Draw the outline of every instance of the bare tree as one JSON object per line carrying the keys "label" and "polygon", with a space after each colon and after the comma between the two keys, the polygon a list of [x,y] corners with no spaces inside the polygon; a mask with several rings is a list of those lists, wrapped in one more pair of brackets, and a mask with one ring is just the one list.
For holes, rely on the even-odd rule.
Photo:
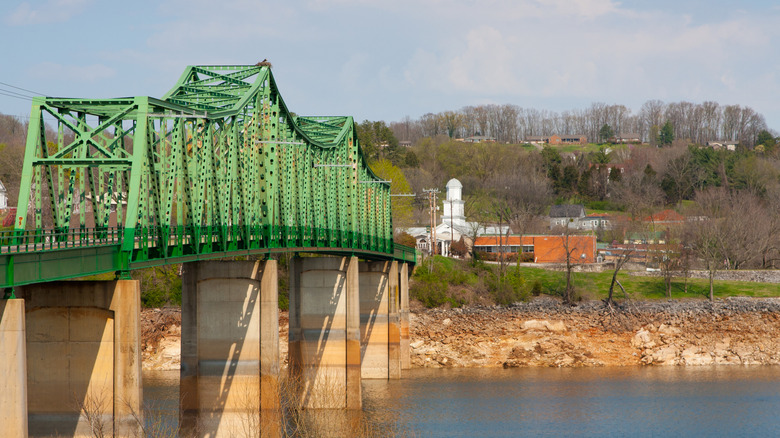
{"label": "bare tree", "polygon": [[664,244],[656,244],[653,249],[654,258],[658,265],[664,279],[665,293],[667,297],[671,299],[672,281],[676,273],[680,271],[682,260],[680,252],[680,241],[679,230],[671,228],[666,229],[666,238]]}
{"label": "bare tree", "polygon": [[469,230],[468,236],[471,240],[471,249],[472,257],[476,257],[474,243],[479,235],[484,229],[490,218],[489,210],[490,206],[490,200],[483,192],[479,192],[466,197],[464,208],[466,217],[468,218]]}
{"label": "bare tree", "polygon": [[572,278],[573,269],[576,263],[579,258],[578,254],[581,254],[583,249],[578,247],[575,241],[571,240],[572,232],[570,227],[566,225],[563,229],[562,243],[564,251],[565,263],[565,276],[566,284],[563,293],[563,304],[573,304],[574,298],[574,288]]}
{"label": "bare tree", "polygon": [[[626,205],[631,216],[632,220],[639,219],[643,214],[648,214],[651,209],[662,204],[664,197],[664,193],[660,188],[657,181],[657,175],[648,162],[643,168],[634,167],[629,169],[622,175],[620,183],[615,186],[616,194],[618,199]],[[641,162],[636,162],[636,164],[641,164]]]}
{"label": "bare tree", "polygon": [[714,277],[722,264],[724,259],[719,241],[721,237],[722,230],[719,224],[719,219],[715,218],[707,218],[697,222],[695,225],[687,227],[687,231],[692,250],[704,263],[708,272],[709,286],[709,299],[714,301]]}
{"label": "bare tree", "polygon": [[613,297],[614,287],[617,283],[626,298],[627,294],[625,289],[617,278],[619,272],[630,259],[633,253],[635,248],[633,245],[622,249],[619,254],[617,254],[614,262],[613,273],[608,293],[608,296],[605,300],[606,305],[611,308],[614,303]]}

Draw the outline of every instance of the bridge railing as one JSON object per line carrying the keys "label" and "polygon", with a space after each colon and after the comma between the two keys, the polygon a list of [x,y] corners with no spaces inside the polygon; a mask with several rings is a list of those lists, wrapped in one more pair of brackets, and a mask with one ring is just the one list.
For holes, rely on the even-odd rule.
{"label": "bridge railing", "polygon": [[[172,258],[195,254],[293,247],[302,248],[325,248],[336,247],[368,250],[388,253],[391,248],[396,259],[413,262],[417,259],[416,250],[376,236],[366,236],[359,234],[350,237],[337,230],[292,230],[285,227],[249,226],[201,226],[147,227],[139,226],[135,228],[133,248],[134,254],[132,260],[141,261],[157,258]],[[62,230],[48,229],[20,231],[16,230],[0,230],[0,254],[26,253],[114,244],[121,244],[126,234],[124,229],[119,227],[86,227]],[[374,243],[366,246],[366,242]]]}
{"label": "bridge railing", "polygon": [[110,244],[117,244],[122,241],[123,229],[116,227],[94,227],[92,228],[77,228],[62,230],[48,229],[23,231],[11,230],[0,231],[0,254],[33,252]]}

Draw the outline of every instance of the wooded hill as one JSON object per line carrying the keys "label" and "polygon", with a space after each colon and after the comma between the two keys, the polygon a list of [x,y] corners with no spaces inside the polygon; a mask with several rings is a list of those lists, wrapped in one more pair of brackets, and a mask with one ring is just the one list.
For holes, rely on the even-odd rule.
{"label": "wooded hill", "polygon": [[[708,224],[717,226],[711,239],[720,239],[714,260],[719,258],[733,268],[768,268],[780,265],[780,160],[776,137],[764,129],[756,135],[758,144],[751,148],[741,147],[734,151],[712,149],[685,139],[670,138],[665,145],[591,145],[570,153],[549,145],[541,149],[521,144],[481,143],[463,143],[444,135],[422,138],[407,148],[398,145],[392,130],[381,122],[365,122],[359,125],[359,136],[373,163],[382,163],[383,168],[396,167],[404,177],[411,191],[420,195],[423,189],[438,187],[442,193],[439,202],[441,207],[446,182],[453,177],[462,181],[468,221],[509,224],[515,234],[549,232],[548,222],[541,220],[553,204],[583,203],[590,212],[617,214],[637,222],[655,212],[671,208],[689,218],[713,218]],[[396,220],[396,228],[430,224],[427,198],[419,196],[410,206],[411,223]],[[624,229],[599,236],[605,241],[623,240],[623,233],[632,230]],[[706,228],[701,223],[688,232]],[[675,238],[681,244],[686,244],[681,234]]]}

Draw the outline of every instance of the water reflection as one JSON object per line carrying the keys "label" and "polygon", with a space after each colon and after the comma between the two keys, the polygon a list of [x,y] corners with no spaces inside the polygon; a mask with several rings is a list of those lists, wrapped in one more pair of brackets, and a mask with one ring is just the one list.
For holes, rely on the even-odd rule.
{"label": "water reflection", "polygon": [[711,368],[647,367],[629,368],[474,370],[414,370],[399,382],[364,381],[364,403],[378,421],[396,421],[418,436],[551,436],[754,436],[776,435],[780,428],[780,423],[775,414],[780,405],[780,367],[715,367]]}
{"label": "water reflection", "polygon": [[[382,431],[381,435],[404,435],[441,437],[508,436],[774,436],[780,432],[780,419],[776,414],[780,406],[780,367],[654,367],[563,369],[510,369],[410,370],[401,381],[363,380],[364,413],[370,423]],[[145,398],[168,397],[171,390],[176,392],[164,409],[178,409],[178,373],[174,373],[176,383],[164,388],[150,386],[149,376],[145,375]]]}

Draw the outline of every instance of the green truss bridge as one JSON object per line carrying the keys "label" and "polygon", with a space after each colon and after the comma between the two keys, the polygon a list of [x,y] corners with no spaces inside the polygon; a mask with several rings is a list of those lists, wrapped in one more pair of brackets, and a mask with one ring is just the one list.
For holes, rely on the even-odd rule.
{"label": "green truss bridge", "polygon": [[[416,261],[416,249],[393,243],[390,185],[373,174],[362,155],[352,117],[303,117],[288,111],[268,66],[189,66],[176,84],[163,98],[137,97],[107,99],[34,98],[32,105],[15,229],[0,233],[0,288],[113,272],[122,275],[137,268],[210,259],[269,255],[282,252],[306,252],[357,256],[372,260]],[[56,119],[56,132],[44,124],[44,115]]]}

